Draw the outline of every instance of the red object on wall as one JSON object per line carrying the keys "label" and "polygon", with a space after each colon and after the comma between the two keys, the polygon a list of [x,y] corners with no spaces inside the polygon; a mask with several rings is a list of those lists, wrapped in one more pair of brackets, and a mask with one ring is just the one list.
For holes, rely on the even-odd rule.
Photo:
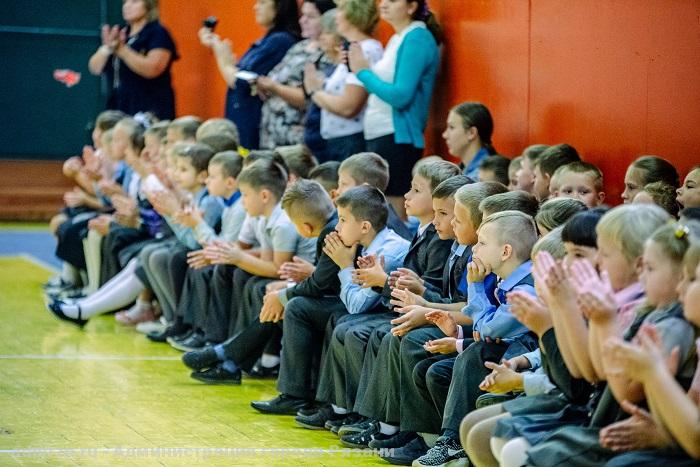
{"label": "red object on wall", "polygon": [[[654,0],[579,0],[571,3],[558,0],[430,0],[430,5],[444,25],[447,38],[443,48],[443,63],[427,129],[428,153],[447,154],[440,136],[448,109],[465,100],[483,101],[491,110],[495,121],[494,146],[505,155],[518,155],[527,144],[568,142],[576,147],[585,159],[600,166],[605,175],[609,202],[618,203],[626,166],[639,155],[655,154],[672,161],[682,175],[700,161],[700,90],[697,83],[700,72],[700,1],[688,0],[661,2]],[[253,0],[160,0],[162,21],[173,33],[183,58],[175,65],[174,78],[179,114],[195,114],[206,117],[223,115],[225,86],[210,52],[200,45],[195,34],[205,16],[216,15],[220,20],[216,32],[231,39],[239,56],[265,32],[253,22]],[[386,42],[392,31],[386,24],[381,24],[377,36]]]}

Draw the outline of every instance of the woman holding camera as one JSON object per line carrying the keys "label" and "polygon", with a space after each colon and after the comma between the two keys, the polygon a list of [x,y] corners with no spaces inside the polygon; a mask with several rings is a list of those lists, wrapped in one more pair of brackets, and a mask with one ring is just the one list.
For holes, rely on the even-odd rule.
{"label": "woman holding camera", "polygon": [[111,93],[107,107],[125,112],[132,115],[140,111],[152,112],[160,119],[173,119],[175,115],[175,101],[170,72],[171,65],[178,57],[174,42],[169,33],[158,21],[157,0],[124,0],[122,7],[123,18],[127,24],[126,28],[104,25],[101,32],[102,44],[91,57],[88,64],[89,71],[96,76],[105,73],[112,82]]}
{"label": "woman holding camera", "polygon": [[249,48],[238,61],[233,53],[231,43],[228,39],[223,40],[209,28],[203,27],[199,32],[199,37],[202,44],[212,49],[220,72],[228,86],[226,101],[225,117],[234,122],[238,128],[241,146],[248,149],[259,149],[259,144],[262,101],[254,84],[257,76],[269,73],[282,59],[290,48],[299,40],[300,28],[298,21],[299,13],[296,0],[257,0],[254,7],[255,21],[267,30],[266,34]]}

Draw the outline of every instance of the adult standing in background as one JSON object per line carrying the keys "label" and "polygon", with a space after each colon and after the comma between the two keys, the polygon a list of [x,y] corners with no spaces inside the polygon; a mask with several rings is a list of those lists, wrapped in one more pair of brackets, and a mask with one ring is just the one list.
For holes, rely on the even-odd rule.
{"label": "adult standing in background", "polygon": [[[225,116],[236,124],[239,132],[241,146],[248,149],[259,149],[259,144],[262,101],[254,84],[257,76],[266,75],[281,61],[287,52],[300,39],[299,10],[296,0],[257,0],[254,6],[255,21],[267,30],[266,34],[252,45],[237,62],[230,40],[223,40],[210,29],[205,27],[199,30],[199,37],[202,44],[212,49],[220,72],[228,86],[226,101]],[[242,71],[252,73],[248,76],[242,75]]]}
{"label": "adult standing in background", "polygon": [[302,85],[305,63],[317,63],[324,59],[318,40],[321,32],[321,15],[336,6],[333,0],[305,0],[301,7],[301,15],[299,19],[302,40],[289,49],[281,62],[277,64],[267,76],[259,76],[256,82],[257,88],[263,99],[260,139],[260,148],[265,149],[273,149],[279,146],[301,144],[304,140],[304,117],[306,109],[306,101]]}
{"label": "adult standing in background", "polygon": [[410,189],[411,170],[422,154],[425,144],[423,133],[426,125],[431,97],[440,60],[438,46],[442,39],[442,31],[425,0],[381,0],[379,5],[380,17],[391,25],[395,32],[389,41],[382,58],[371,67],[359,44],[353,43],[350,48],[349,57],[350,69],[362,83],[370,95],[365,116],[364,129],[367,150],[381,155],[389,164],[391,177],[385,194],[401,217],[405,218],[405,212],[403,195]]}
{"label": "adult standing in background", "polygon": [[141,111],[151,112],[160,119],[173,119],[175,115],[175,97],[171,82],[171,65],[178,57],[175,44],[170,34],[158,21],[158,0],[124,0],[122,7],[123,20],[128,24],[124,27],[104,25],[101,32],[102,44],[91,57],[88,64],[89,71],[96,76],[105,73],[112,82],[111,91],[107,107],[125,112],[132,115]]}

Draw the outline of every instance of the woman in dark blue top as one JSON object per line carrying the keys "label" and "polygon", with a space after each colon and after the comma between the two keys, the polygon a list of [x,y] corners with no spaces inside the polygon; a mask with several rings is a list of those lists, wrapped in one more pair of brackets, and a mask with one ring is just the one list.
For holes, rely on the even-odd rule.
{"label": "woman in dark blue top", "polygon": [[[296,0],[257,0],[254,7],[255,17],[257,23],[267,29],[265,36],[253,44],[237,63],[229,40],[223,40],[207,28],[203,28],[198,32],[202,44],[212,49],[216,58],[219,71],[228,85],[225,116],[237,125],[240,137],[240,145],[248,149],[257,149],[259,145],[260,122],[262,102],[252,84],[258,75],[267,75],[277,63],[281,61],[290,47],[300,39],[299,12]],[[249,76],[240,76],[242,71],[254,73]]]}
{"label": "woman in dark blue top", "polygon": [[97,75],[104,73],[110,78],[112,86],[107,108],[120,110],[131,115],[141,111],[150,111],[160,119],[171,119],[175,117],[175,100],[171,82],[170,69],[173,61],[178,58],[175,44],[169,33],[158,20],[157,0],[124,0],[122,8],[123,17],[127,24],[125,28],[102,26],[102,44],[89,60],[88,66],[91,73]]}

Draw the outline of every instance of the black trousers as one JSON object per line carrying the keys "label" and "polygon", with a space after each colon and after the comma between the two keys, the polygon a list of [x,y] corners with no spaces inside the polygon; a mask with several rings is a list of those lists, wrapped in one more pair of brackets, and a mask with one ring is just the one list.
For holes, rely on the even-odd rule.
{"label": "black trousers", "polygon": [[209,307],[204,328],[206,340],[212,342],[222,342],[236,334],[234,330],[236,323],[235,319],[238,309],[238,301],[248,280],[254,276],[232,265],[217,265],[214,269],[211,281]]}
{"label": "black trousers", "polygon": [[229,339],[223,343],[224,353],[226,358],[234,361],[237,366],[246,372],[250,371],[271,341],[275,341],[279,342],[282,334],[282,330],[281,323],[261,323],[258,319],[249,324],[246,328],[235,337]]}
{"label": "black trousers", "polygon": [[277,385],[280,392],[294,397],[310,400],[315,399],[315,368],[314,361],[318,362],[325,358],[324,347],[327,347],[329,339],[324,340],[327,330],[333,328],[338,319],[347,314],[347,310],[338,296],[316,298],[306,297],[295,297],[286,304],[283,324],[282,347],[280,372]]}

